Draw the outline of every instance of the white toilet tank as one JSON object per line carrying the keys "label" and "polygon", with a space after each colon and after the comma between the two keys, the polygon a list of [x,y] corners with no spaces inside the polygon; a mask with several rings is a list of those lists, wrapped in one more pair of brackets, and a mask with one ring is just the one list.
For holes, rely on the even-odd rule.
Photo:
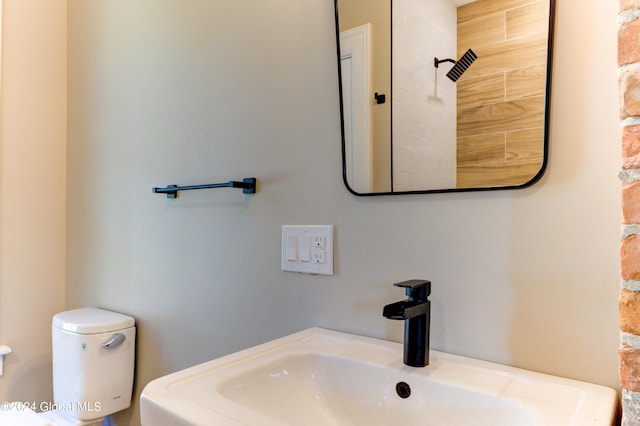
{"label": "white toilet tank", "polygon": [[52,327],[53,381],[54,411],[62,411],[80,420],[90,420],[106,416],[129,407],[131,402],[134,374],[135,340],[135,320],[129,316],[97,308],[81,308],[56,314],[53,318]]}

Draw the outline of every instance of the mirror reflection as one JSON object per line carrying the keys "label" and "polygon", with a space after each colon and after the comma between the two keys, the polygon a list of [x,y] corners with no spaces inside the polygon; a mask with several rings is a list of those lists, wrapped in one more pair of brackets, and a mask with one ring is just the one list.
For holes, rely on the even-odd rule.
{"label": "mirror reflection", "polygon": [[542,174],[546,162],[547,118],[551,46],[553,0],[336,0],[340,49],[343,113],[343,166],[347,187],[356,194],[383,194],[409,192],[434,192],[523,187],[535,182]]}

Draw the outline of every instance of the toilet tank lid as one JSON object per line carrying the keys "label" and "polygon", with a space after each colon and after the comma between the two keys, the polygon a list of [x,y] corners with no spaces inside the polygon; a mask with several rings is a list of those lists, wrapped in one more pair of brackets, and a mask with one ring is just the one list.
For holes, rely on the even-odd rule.
{"label": "toilet tank lid", "polygon": [[80,308],[59,313],[54,315],[52,323],[55,327],[71,332],[82,334],[94,334],[120,330],[135,326],[135,320],[130,316],[102,309],[94,308]]}

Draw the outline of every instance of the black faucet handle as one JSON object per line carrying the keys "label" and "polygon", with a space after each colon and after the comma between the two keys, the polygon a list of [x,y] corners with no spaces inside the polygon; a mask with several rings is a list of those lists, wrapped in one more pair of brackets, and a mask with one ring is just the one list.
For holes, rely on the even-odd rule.
{"label": "black faucet handle", "polygon": [[406,295],[410,298],[408,300],[425,301],[431,293],[431,282],[427,280],[415,279],[404,281],[402,282],[394,283],[394,286],[399,287],[405,288]]}

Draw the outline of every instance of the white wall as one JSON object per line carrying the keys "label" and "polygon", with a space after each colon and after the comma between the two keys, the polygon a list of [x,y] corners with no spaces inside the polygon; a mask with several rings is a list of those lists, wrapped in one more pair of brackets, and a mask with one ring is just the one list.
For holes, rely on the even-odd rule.
{"label": "white wall", "polygon": [[457,60],[457,7],[449,0],[428,1],[418,0],[401,0],[392,2],[392,76],[393,95],[392,99],[393,163],[393,191],[402,191],[456,188],[456,85],[445,76],[454,64],[448,62],[442,63],[436,70],[433,58]]}
{"label": "white wall", "polygon": [[[617,386],[617,319],[619,219],[619,138],[616,69],[616,5],[612,2],[559,1],[552,101],[550,164],[546,176],[532,188],[516,191],[368,198],[355,198],[342,186],[333,9],[329,0],[189,1],[69,0],[68,262],[67,307],[97,305],[136,316],[139,328],[136,392],[152,378],[310,326],[321,326],[401,341],[403,324],[381,318],[382,305],[404,297],[391,283],[415,277],[433,280],[432,343],[435,348],[612,386]],[[280,227],[284,224],[336,224],[336,275],[330,278],[280,272]],[[254,175],[259,179],[259,192],[251,197],[229,189],[186,192],[174,201],[150,192],[153,185],[206,183]],[[136,410],[119,415],[120,424],[138,424]]]}
{"label": "white wall", "polygon": [[4,374],[0,379],[0,401],[28,401],[38,403],[51,401],[51,316],[64,309],[65,261],[66,77],[66,0],[4,0],[2,47],[2,82],[0,146],[0,344],[8,344],[14,351],[5,358]]}

